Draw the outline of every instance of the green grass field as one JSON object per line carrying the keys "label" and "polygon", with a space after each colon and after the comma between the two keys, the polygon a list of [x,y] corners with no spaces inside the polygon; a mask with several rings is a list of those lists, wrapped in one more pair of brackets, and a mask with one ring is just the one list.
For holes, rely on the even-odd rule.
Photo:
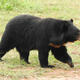
{"label": "green grass field", "polygon": [[[72,18],[73,20],[74,18],[74,23],[79,29],[80,27],[80,0],[0,0],[0,40],[5,29],[5,27],[9,20],[11,19],[15,16],[22,14],[29,14],[41,17],[50,17],[60,19],[66,19],[68,20]],[[18,52],[14,49],[8,52],[3,58],[4,61],[2,62],[0,62],[0,80],[29,80],[27,79],[31,77],[35,77],[35,79],[33,80],[46,80],[44,79],[40,79],[40,76],[42,76],[46,73],[48,73],[52,71],[55,71],[57,69],[66,70],[79,70],[80,68],[80,43],[78,40],[77,42],[70,44],[67,45],[68,51],[70,54],[72,58],[75,65],[76,66],[72,69],[69,66],[58,61],[51,55],[51,51],[50,54],[49,59],[49,63],[55,66],[55,68],[51,69],[44,69],[39,66],[38,56],[38,52],[36,51],[31,51],[30,54],[30,60],[31,64],[27,64],[23,61],[20,61]],[[55,77],[53,74],[52,78]]]}

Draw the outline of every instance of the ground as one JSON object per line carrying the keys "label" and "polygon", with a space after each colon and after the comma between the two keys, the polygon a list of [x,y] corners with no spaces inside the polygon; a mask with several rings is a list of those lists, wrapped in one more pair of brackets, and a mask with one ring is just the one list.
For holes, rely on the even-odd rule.
{"label": "ground", "polygon": [[[49,69],[53,72],[49,72],[42,75],[44,76],[41,76],[33,75],[19,79],[20,80],[80,80],[80,69],[76,70],[78,69],[75,70],[71,69],[72,70],[68,70],[56,69],[52,69],[54,70]],[[11,77],[7,76],[6,77],[0,76],[0,80],[11,80]],[[24,70],[27,70],[25,71],[36,69],[34,68],[28,68]],[[14,68],[14,71],[18,71],[20,69],[15,70]]]}
{"label": "ground", "polygon": [[[3,58],[4,61],[2,62],[0,62],[0,80],[80,80],[80,41],[76,41],[78,42],[72,43],[67,44],[68,51],[72,58],[75,65],[75,67],[74,68],[70,68],[69,66],[58,61],[52,56],[50,55],[49,59],[49,63],[55,65],[55,68],[49,69],[48,68],[44,69],[39,66],[37,51],[32,51],[30,55],[30,60],[31,64],[29,65],[24,62],[25,61],[20,61],[18,52],[14,49],[7,53]],[[17,15],[24,14],[29,14],[41,17],[51,17],[59,19],[64,19],[68,20],[72,18],[74,20],[74,24],[80,29],[80,0],[72,0],[53,0],[27,0],[27,3],[26,0],[1,0],[0,3],[0,40],[5,28],[5,26],[10,19]],[[23,2],[21,1],[25,1],[24,4],[22,4]],[[25,5],[27,6],[22,6]]]}
{"label": "ground", "polygon": [[25,79],[20,79],[23,80],[80,80],[80,75],[79,77],[80,73],[79,75],[80,70],[68,70],[68,71],[60,69],[54,70],[53,68],[53,71],[48,73],[44,74],[44,76],[38,78],[34,77],[30,77],[29,79],[23,78]]}
{"label": "ground", "polygon": [[[18,51],[17,53],[15,49],[7,53],[6,56],[5,55],[3,59],[5,60],[2,62],[0,62],[0,80],[15,80],[13,79],[18,80],[80,80],[80,65],[79,61],[80,61],[79,56],[80,58],[79,46],[75,46],[74,44],[70,44],[70,43],[66,46],[70,46],[68,47],[68,51],[69,51],[71,56],[72,56],[74,64],[75,64],[75,67],[74,68],[70,68],[67,64],[62,63],[53,58],[54,57],[50,55],[49,59],[50,64],[56,65],[55,66],[55,67],[51,69],[47,68],[45,69],[40,67],[38,62],[37,51],[31,51],[30,54],[30,60],[31,64],[30,65],[25,63],[24,61],[20,61],[19,58]],[[50,61],[51,60],[53,59],[53,61]],[[73,50],[71,49],[72,47],[73,49]],[[76,59],[77,59],[79,60],[75,60]],[[77,54],[76,52],[77,50]]]}

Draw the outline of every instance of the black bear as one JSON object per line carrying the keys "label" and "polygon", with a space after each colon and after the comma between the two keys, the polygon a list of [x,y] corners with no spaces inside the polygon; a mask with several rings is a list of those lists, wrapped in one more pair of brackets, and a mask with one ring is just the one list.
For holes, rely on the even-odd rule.
{"label": "black bear", "polygon": [[33,50],[37,49],[39,53],[39,59],[41,67],[53,67],[53,66],[48,64],[48,58],[49,52],[51,49],[53,56],[54,54],[55,58],[61,61],[70,65],[70,67],[73,67],[74,66],[71,58],[68,54],[67,51],[66,47],[63,45],[68,42],[73,42],[80,39],[80,30],[76,28],[73,24],[73,20],[72,19],[70,20],[61,20],[50,18],[41,18],[29,15],[21,15],[19,16],[18,16],[9,21],[9,23],[7,24],[1,40],[0,45],[0,59],[10,50],[14,48],[16,48],[20,55],[20,58],[25,60],[28,64],[29,63],[28,59],[29,55],[29,51],[32,50]]}

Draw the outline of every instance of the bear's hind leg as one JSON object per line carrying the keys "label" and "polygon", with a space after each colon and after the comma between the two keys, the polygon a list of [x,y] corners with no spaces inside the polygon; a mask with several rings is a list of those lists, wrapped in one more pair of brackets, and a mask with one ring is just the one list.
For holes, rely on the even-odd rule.
{"label": "bear's hind leg", "polygon": [[25,61],[29,64],[31,63],[28,61],[29,57],[29,50],[25,50],[21,48],[17,48],[19,47],[16,48],[20,55],[20,59]]}
{"label": "bear's hind leg", "polygon": [[0,50],[0,61],[4,61],[1,59],[6,53],[6,51]]}
{"label": "bear's hind leg", "polygon": [[0,61],[2,61],[2,59],[1,59],[6,53],[7,52],[11,49],[14,48],[13,46],[9,45],[8,46],[6,42],[5,44],[1,42],[0,45]]}
{"label": "bear's hind leg", "polygon": [[8,32],[5,31],[1,39],[0,46],[0,60],[6,53],[7,52],[15,47],[14,40],[10,37],[10,33],[9,35]]}

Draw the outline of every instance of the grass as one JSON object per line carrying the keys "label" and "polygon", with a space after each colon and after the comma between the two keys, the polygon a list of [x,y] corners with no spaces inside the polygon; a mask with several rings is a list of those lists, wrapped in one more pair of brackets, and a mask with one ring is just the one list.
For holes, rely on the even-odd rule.
{"label": "grass", "polygon": [[[23,61],[20,61],[18,51],[17,53],[15,49],[9,52],[3,57],[4,61],[2,62],[0,62],[0,77],[4,76],[3,77],[3,78],[6,77],[10,78],[11,80],[15,80],[13,79],[18,80],[19,80],[23,78],[28,78],[32,76],[32,77],[36,77],[35,76],[39,78],[41,76],[46,73],[48,73],[56,69],[71,70],[73,70],[66,64],[62,63],[58,61],[50,54],[49,59],[49,63],[56,66],[54,67],[56,68],[50,69],[44,69],[39,66],[38,56],[37,51],[31,51],[30,54],[30,60],[31,64],[27,64]],[[80,58],[79,54],[78,56],[77,54],[76,56],[70,53],[71,57],[72,56],[74,64],[75,62],[75,66],[74,70],[77,69],[79,69],[80,67],[80,62],[79,64]],[[54,75],[53,77],[55,77]]]}
{"label": "grass", "polygon": [[[73,1],[71,0],[59,0],[61,1],[57,0],[52,1],[54,0],[0,0],[0,39],[5,29],[5,27],[9,20],[15,16],[22,14],[29,14],[41,17],[50,17],[62,19],[69,19],[73,18],[74,19],[74,23],[79,29],[80,23],[80,0]],[[37,51],[31,51],[30,56],[30,60],[31,64],[30,65],[25,63],[24,61],[20,61],[18,52],[14,49],[9,52],[3,57],[4,61],[2,62],[0,62],[0,80],[15,80],[13,79],[18,80],[25,78],[27,79],[28,78],[32,76],[33,77],[37,77],[37,78],[45,73],[51,72],[52,71],[56,69],[71,70],[71,68],[69,68],[69,66],[58,61],[50,54],[49,59],[49,63],[55,65],[55,68],[51,69],[46,69],[40,68],[38,59],[38,55]],[[80,42],[78,41],[76,42],[68,45],[68,51],[70,54],[72,58],[75,65],[75,68],[72,70],[79,69],[80,69],[80,50],[79,52],[80,48],[79,49]],[[36,79],[39,80],[41,79]],[[72,54],[73,53],[75,54]]]}

